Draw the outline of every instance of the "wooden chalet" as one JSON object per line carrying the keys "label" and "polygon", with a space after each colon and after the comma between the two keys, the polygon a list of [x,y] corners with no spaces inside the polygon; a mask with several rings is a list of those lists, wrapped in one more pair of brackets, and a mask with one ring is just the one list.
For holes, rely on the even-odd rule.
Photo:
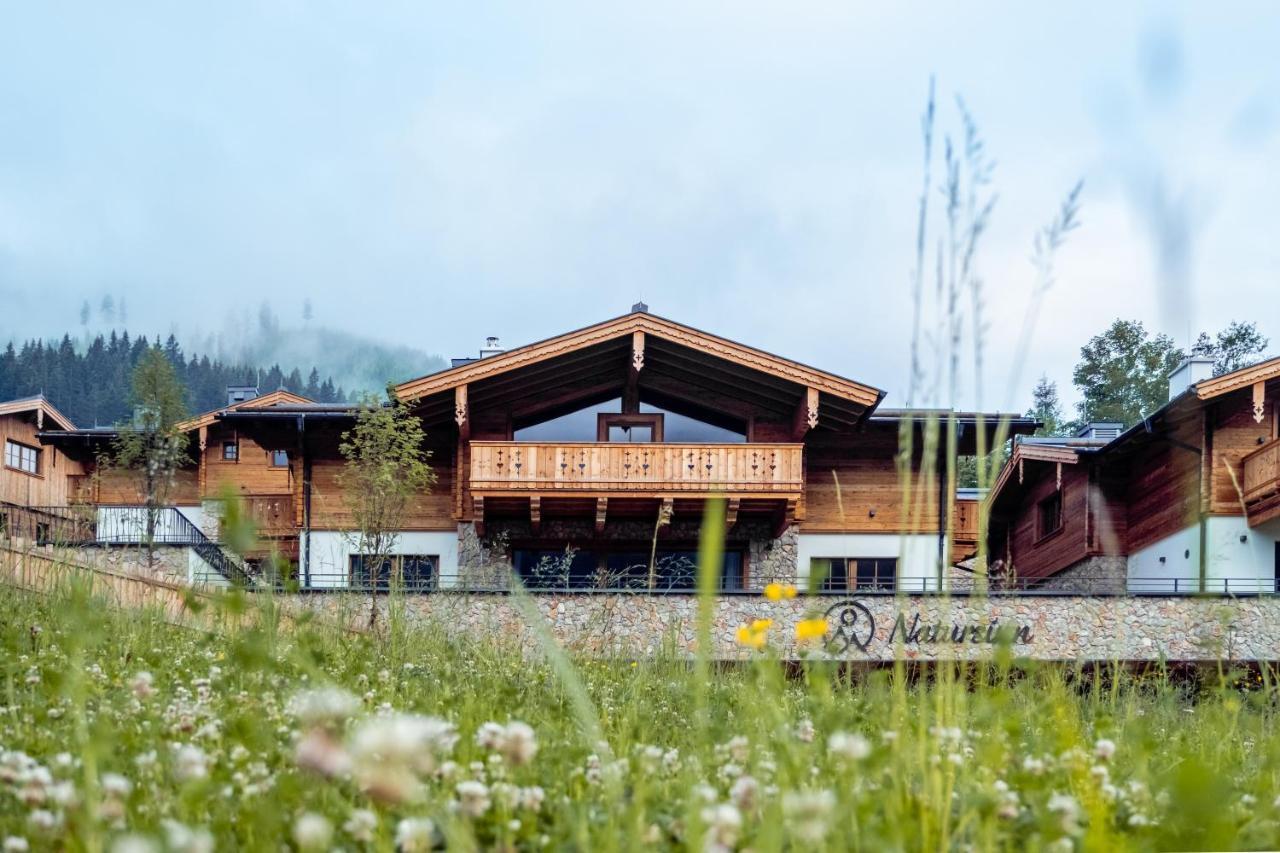
{"label": "wooden chalet", "polygon": [[1198,591],[1274,592],[1280,574],[1280,360],[1273,359],[1214,378],[1210,360],[1190,358],[1172,375],[1169,403],[1123,433],[1118,424],[1093,424],[1075,438],[1020,439],[990,496],[989,553],[1001,569],[1029,581],[1062,582],[1076,574],[1113,577],[1120,588],[1135,592]]}
{"label": "wooden chalet", "polygon": [[75,478],[84,472],[79,462],[66,456],[57,449],[43,447],[37,435],[46,428],[74,429],[74,425],[41,395],[0,403],[0,443],[3,447],[3,463],[0,467],[0,506],[66,506],[72,496],[70,490]]}

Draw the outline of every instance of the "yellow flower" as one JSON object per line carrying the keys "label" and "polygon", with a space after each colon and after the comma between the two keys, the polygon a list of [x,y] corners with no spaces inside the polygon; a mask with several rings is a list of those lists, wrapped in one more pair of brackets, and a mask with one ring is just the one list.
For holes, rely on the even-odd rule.
{"label": "yellow flower", "polygon": [[751,625],[751,630],[758,633],[767,632],[772,627],[773,621],[772,619],[755,619]]}
{"label": "yellow flower", "polygon": [[783,596],[783,588],[781,584],[775,582],[765,585],[764,592],[765,597],[771,601],[779,601]]}
{"label": "yellow flower", "polygon": [[753,631],[752,628],[745,624],[741,624],[736,631],[736,641],[740,645],[758,650],[762,648],[766,642],[765,631]]}
{"label": "yellow flower", "polygon": [[797,642],[804,643],[810,642],[824,638],[829,630],[826,618],[804,619],[796,623],[795,632]]}
{"label": "yellow flower", "polygon": [[787,584],[782,587],[782,596],[788,599],[795,598],[797,594],[797,587],[793,584]]}

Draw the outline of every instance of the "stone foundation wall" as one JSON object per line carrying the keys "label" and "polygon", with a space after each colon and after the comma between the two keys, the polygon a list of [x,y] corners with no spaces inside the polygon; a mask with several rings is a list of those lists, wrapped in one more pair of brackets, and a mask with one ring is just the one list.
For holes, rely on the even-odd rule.
{"label": "stone foundation wall", "polygon": [[44,559],[116,574],[155,579],[169,583],[188,584],[191,555],[189,547],[157,546],[150,561],[145,549],[136,546],[60,547],[49,545],[38,546],[23,539],[6,540],[6,546],[16,552],[28,553]]}
{"label": "stone foundation wall", "polygon": [[[768,634],[771,648],[783,658],[816,657],[854,661],[892,661],[899,654],[907,660],[982,659],[993,655],[1002,636],[1011,636],[1014,656],[1050,660],[1280,660],[1280,597],[1246,598],[1030,596],[951,598],[929,596],[840,598],[807,596],[774,602],[755,595],[718,596],[713,620],[714,654],[718,659],[748,659],[758,654],[736,644],[737,626],[758,619],[774,620]],[[540,594],[529,597],[561,645],[581,653],[633,658],[653,655],[664,649],[687,656],[695,647],[697,597],[692,595]],[[499,594],[437,594],[405,598],[409,616],[458,637],[485,636],[516,642],[534,653],[537,643],[511,597]],[[794,638],[797,621],[826,615],[830,634],[816,646],[798,646]],[[333,615],[368,599],[348,596],[302,596],[299,603]]]}
{"label": "stone foundation wall", "polygon": [[1080,561],[1045,580],[1036,584],[1036,588],[1042,590],[1078,591],[1086,587],[1092,592],[1111,594],[1123,594],[1127,588],[1127,558],[1122,556],[1093,556]]}

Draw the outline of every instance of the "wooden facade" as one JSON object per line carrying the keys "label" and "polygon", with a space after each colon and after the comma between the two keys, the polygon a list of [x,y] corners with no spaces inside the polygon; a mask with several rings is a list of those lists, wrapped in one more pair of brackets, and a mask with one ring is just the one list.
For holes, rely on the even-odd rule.
{"label": "wooden facade", "polygon": [[[73,491],[85,469],[79,462],[68,457],[56,448],[43,447],[37,434],[45,428],[72,429],[73,425],[41,396],[0,403],[0,452],[5,453],[0,459],[0,503],[24,506],[68,506],[71,502]],[[18,465],[11,464],[10,455],[16,451]]]}

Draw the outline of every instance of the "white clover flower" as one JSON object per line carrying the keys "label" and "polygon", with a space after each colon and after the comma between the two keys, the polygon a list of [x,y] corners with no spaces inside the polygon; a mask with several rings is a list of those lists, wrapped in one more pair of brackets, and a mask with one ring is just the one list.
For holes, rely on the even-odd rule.
{"label": "white clover flower", "polygon": [[434,773],[456,744],[457,736],[451,724],[436,718],[404,714],[391,714],[367,720],[354,733],[349,744],[355,776],[361,788],[376,799],[389,802],[402,802],[416,796],[420,788],[420,778]]}
{"label": "white clover flower", "polygon": [[403,853],[426,853],[432,849],[435,826],[431,819],[425,818],[405,818],[398,823],[395,836],[395,842],[397,849]]}
{"label": "white clover flower", "polygon": [[208,757],[200,747],[190,744],[175,745],[174,764],[174,773],[179,782],[186,782],[206,778],[208,774]]}
{"label": "white clover flower", "polygon": [[293,696],[288,703],[286,709],[289,714],[294,717],[305,727],[338,727],[361,710],[361,700],[350,692],[337,687],[327,686],[319,688],[301,691]]}
{"label": "white clover flower", "polygon": [[1072,853],[1074,850],[1074,843],[1069,837],[1063,836],[1048,844],[1045,849],[1051,853]]}
{"label": "white clover flower", "polygon": [[130,683],[130,687],[135,696],[140,700],[144,700],[150,697],[154,692],[154,680],[152,674],[147,671],[141,671],[136,673]]}
{"label": "white clover flower", "polygon": [[508,763],[515,767],[530,763],[536,754],[538,748],[534,731],[529,725],[520,721],[510,721],[503,730],[502,743],[499,750]]}
{"label": "white clover flower", "polygon": [[742,817],[737,807],[728,803],[703,808],[701,815],[702,820],[707,826],[705,845],[708,849],[725,851],[732,850],[737,842],[742,826]]}
{"label": "white clover flower", "polygon": [[796,725],[794,732],[795,737],[802,742],[809,743],[813,741],[815,734],[815,730],[814,725],[810,719],[806,718],[799,721]]}
{"label": "white clover flower", "polygon": [[6,853],[27,853],[30,849],[29,843],[25,837],[17,836],[9,836],[4,839],[2,850]]}
{"label": "white clover flower", "polygon": [[1041,775],[1045,769],[1045,764],[1042,759],[1032,756],[1028,756],[1023,759],[1022,766],[1023,770],[1034,775]]}
{"label": "white clover flower", "polygon": [[28,822],[36,829],[45,832],[51,832],[59,828],[62,823],[61,817],[48,810],[42,809],[34,809],[28,815]]}
{"label": "white clover flower", "polygon": [[782,804],[784,817],[795,837],[808,843],[819,843],[824,839],[828,831],[829,820],[836,804],[835,794],[828,790],[790,791],[783,796]]}
{"label": "white clover flower", "polygon": [[101,785],[104,795],[114,798],[124,798],[128,796],[132,789],[132,784],[129,779],[119,774],[113,773],[104,773],[101,781]]}
{"label": "white clover flower", "polygon": [[162,820],[166,843],[171,853],[214,853],[214,841],[210,832],[204,828],[192,828],[180,822],[170,819]]}
{"label": "white clover flower", "polygon": [[759,783],[752,777],[748,775],[742,775],[736,779],[729,792],[730,798],[741,812],[750,812],[754,811],[759,800],[760,790]]}
{"label": "white clover flower", "polygon": [[366,809],[357,809],[352,811],[343,825],[343,831],[357,841],[364,843],[371,843],[377,830],[378,820],[377,816],[373,811]]}
{"label": "white clover flower", "polygon": [[309,812],[300,816],[295,822],[292,829],[292,836],[299,849],[305,851],[323,850],[330,844],[333,834],[333,827],[329,820],[321,815]]}
{"label": "white clover flower", "polygon": [[868,740],[859,733],[835,732],[829,736],[827,745],[829,754],[841,760],[854,762],[863,760],[871,754],[871,746]]}
{"label": "white clover flower", "polygon": [[298,742],[294,756],[295,762],[298,766],[329,778],[341,777],[350,771],[352,764],[351,757],[329,729],[322,727],[317,727],[309,730]]}
{"label": "white clover flower", "polygon": [[477,730],[475,737],[475,744],[485,750],[494,751],[498,750],[503,742],[504,728],[501,724],[490,721],[482,724]]}
{"label": "white clover flower", "polygon": [[475,818],[483,816],[489,809],[491,802],[489,789],[483,782],[468,780],[457,784],[455,790],[458,796],[459,807],[463,814]]}
{"label": "white clover flower", "polygon": [[519,802],[521,807],[532,812],[539,812],[545,800],[545,792],[543,788],[537,785],[520,789]]}
{"label": "white clover flower", "polygon": [[1150,825],[1149,819],[1141,813],[1135,812],[1128,818],[1128,825],[1135,828],[1144,827]]}
{"label": "white clover flower", "polygon": [[1111,739],[1099,739],[1095,742],[1094,749],[1094,754],[1097,759],[1101,761],[1108,761],[1113,757],[1116,751],[1116,744]]}

